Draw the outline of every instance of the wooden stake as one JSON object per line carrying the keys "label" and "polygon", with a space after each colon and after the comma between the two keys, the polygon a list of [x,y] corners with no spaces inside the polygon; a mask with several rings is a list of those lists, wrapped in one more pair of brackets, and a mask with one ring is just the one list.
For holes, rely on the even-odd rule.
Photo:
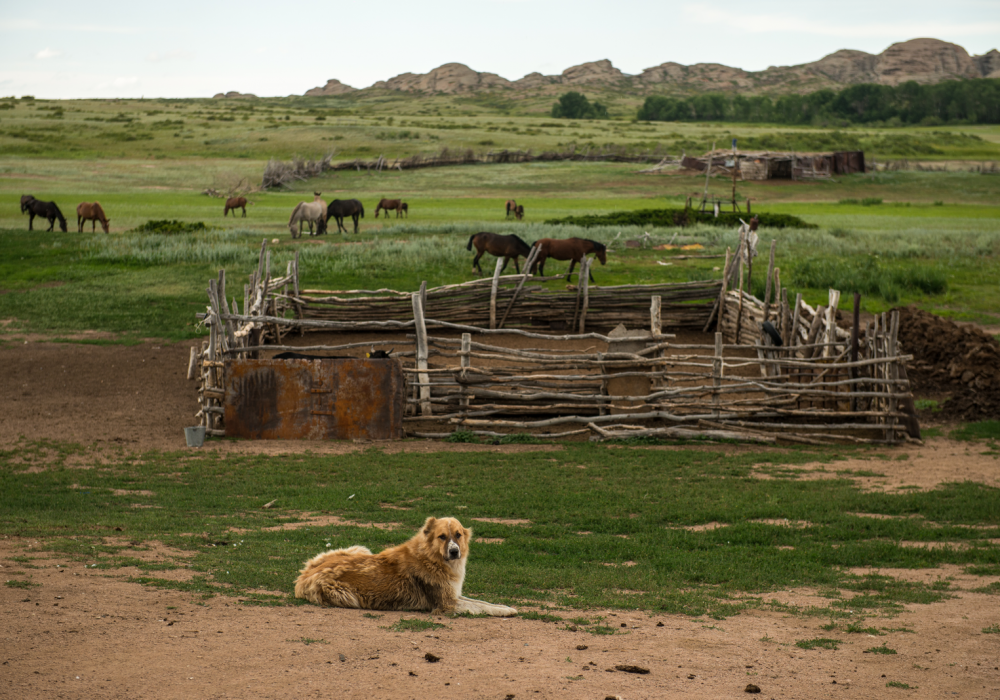
{"label": "wooden stake", "polygon": [[497,259],[491,287],[490,304],[490,324],[489,329],[496,330],[496,299],[498,291],[499,279],[503,264],[503,257]]}
{"label": "wooden stake", "polygon": [[417,339],[417,348],[416,365],[418,370],[424,370],[418,375],[419,389],[419,395],[421,403],[421,415],[428,416],[432,414],[430,399],[431,395],[431,388],[429,384],[429,375],[425,373],[428,368],[428,347],[427,334],[421,297],[419,294],[413,294],[412,300],[414,323]]}

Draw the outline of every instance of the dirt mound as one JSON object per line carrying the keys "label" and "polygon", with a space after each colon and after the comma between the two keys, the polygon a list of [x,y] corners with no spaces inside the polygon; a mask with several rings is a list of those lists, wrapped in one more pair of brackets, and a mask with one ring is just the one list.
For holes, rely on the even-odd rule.
{"label": "dirt mound", "polygon": [[900,309],[900,324],[899,339],[904,353],[915,355],[907,372],[917,395],[941,393],[950,394],[950,398],[941,408],[946,415],[971,421],[1000,418],[1000,342],[978,328],[959,325],[951,321],[921,310],[910,307]]}

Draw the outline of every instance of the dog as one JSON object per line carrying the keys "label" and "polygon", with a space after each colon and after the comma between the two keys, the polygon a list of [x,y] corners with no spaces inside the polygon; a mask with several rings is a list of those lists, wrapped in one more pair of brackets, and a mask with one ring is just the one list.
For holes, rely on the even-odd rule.
{"label": "dog", "polygon": [[472,532],[453,517],[437,518],[427,517],[422,528],[407,542],[374,555],[365,547],[357,545],[321,553],[306,562],[295,584],[295,595],[318,605],[359,609],[429,611],[438,614],[470,613],[504,617],[516,615],[517,609],[467,598],[462,593]]}

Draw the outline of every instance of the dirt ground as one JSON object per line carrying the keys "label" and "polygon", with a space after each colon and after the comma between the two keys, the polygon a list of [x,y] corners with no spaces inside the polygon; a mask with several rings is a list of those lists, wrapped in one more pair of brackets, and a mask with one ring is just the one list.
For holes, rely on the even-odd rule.
{"label": "dirt ground", "polygon": [[[261,608],[218,597],[200,605],[183,592],[157,590],[125,582],[138,570],[98,571],[49,553],[39,543],[0,532],[0,580],[20,569],[11,556],[35,555],[37,590],[0,587],[0,698],[499,698],[738,698],[758,686],[761,698],[1000,697],[1000,635],[981,632],[1000,621],[996,597],[970,591],[997,579],[965,576],[958,567],[880,572],[922,582],[950,576],[958,597],[928,606],[913,605],[895,619],[866,621],[873,626],[913,630],[884,637],[824,632],[826,620],[754,611],[721,621],[638,612],[586,611],[628,634],[601,636],[564,629],[566,624],[521,619],[439,619],[446,627],[428,632],[394,632],[387,628],[404,615],[388,612],[375,620],[358,611],[297,607]],[[0,448],[35,439],[123,445],[130,449],[186,450],[182,427],[195,423],[195,386],[186,379],[188,344],[147,343],[129,347],[49,343],[33,338],[0,346]],[[934,437],[923,445],[887,449],[877,468],[888,476],[866,479],[865,488],[892,490],[901,486],[932,489],[944,481],[972,480],[1000,488],[1000,462],[965,443]],[[339,442],[209,442],[203,449],[238,453],[341,452],[370,447]],[[412,441],[385,444],[386,450],[561,450],[556,446],[499,446]],[[787,603],[826,605],[812,590],[789,590],[773,596]],[[794,641],[831,636],[846,639],[838,650],[797,648]],[[896,655],[864,653],[888,640]],[[871,469],[871,461],[839,464],[840,469]],[[728,445],[703,449],[742,450],[754,448]],[[649,673],[615,670],[634,665]],[[886,686],[891,682],[908,684],[911,690]],[[424,657],[427,652],[441,658],[433,664]]]}

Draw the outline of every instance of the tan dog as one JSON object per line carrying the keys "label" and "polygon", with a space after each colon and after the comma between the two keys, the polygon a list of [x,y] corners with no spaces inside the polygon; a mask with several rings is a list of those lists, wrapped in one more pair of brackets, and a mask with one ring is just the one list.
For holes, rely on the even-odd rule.
{"label": "tan dog", "polygon": [[467,598],[461,595],[472,530],[465,527],[456,519],[428,517],[420,531],[404,544],[387,549],[375,555],[362,545],[324,552],[310,559],[300,573],[295,586],[295,596],[317,604],[338,607],[381,610],[415,610],[439,613],[460,613],[483,614],[502,617],[517,615],[516,609]]}

